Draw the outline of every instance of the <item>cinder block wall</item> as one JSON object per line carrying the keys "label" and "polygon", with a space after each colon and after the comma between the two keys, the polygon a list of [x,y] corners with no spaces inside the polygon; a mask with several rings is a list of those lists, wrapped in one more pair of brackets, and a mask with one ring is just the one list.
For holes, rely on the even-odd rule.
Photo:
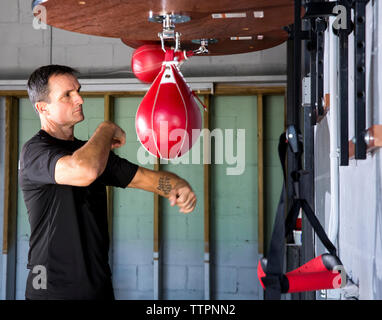
{"label": "cinder block wall", "polygon": [[[262,291],[256,277],[256,267],[258,259],[257,210],[257,108],[257,100],[255,96],[237,97],[215,97],[211,108],[212,128],[234,130],[233,156],[238,154],[236,141],[237,129],[245,129],[245,170],[242,175],[232,176],[226,174],[231,164],[214,164],[214,155],[212,159],[211,196],[212,201],[211,214],[211,296],[215,299],[258,299],[262,297]],[[160,169],[171,171],[186,179],[194,189],[198,198],[198,205],[192,214],[186,215],[179,213],[177,208],[170,207],[167,199],[161,198],[161,258],[162,299],[204,299],[204,267],[203,166],[201,157],[201,164],[162,164]],[[114,188],[114,200],[113,233],[110,257],[113,275],[113,283],[117,299],[153,299],[153,194],[140,190]],[[137,151],[141,146],[135,134],[135,116],[141,97],[133,98],[115,98],[115,122],[125,130],[127,135],[127,144],[114,152],[142,166],[137,157]],[[25,286],[28,270],[26,269],[30,230],[27,214],[21,191],[19,189],[18,198],[17,233],[16,299],[24,299]],[[265,144],[266,154],[276,152],[277,146],[273,140],[283,130],[283,96],[266,97],[264,106]],[[274,212],[282,182],[280,169],[271,154],[265,157],[266,202],[269,206],[266,210],[266,230],[270,230],[273,223]],[[86,120],[76,126],[75,134],[78,139],[87,140],[103,120],[104,98],[85,98],[83,106]],[[21,98],[19,105],[20,109],[19,132],[19,152],[24,143],[39,130],[40,126],[38,117],[27,98]],[[152,169],[153,165],[149,163],[145,166]]]}

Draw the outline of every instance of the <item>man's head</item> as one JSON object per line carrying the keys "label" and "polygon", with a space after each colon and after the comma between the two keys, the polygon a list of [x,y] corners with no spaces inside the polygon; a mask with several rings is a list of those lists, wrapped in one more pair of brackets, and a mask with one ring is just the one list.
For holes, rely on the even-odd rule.
{"label": "man's head", "polygon": [[36,110],[39,114],[42,121],[47,121],[59,125],[73,125],[83,120],[82,105],[83,101],[79,93],[81,87],[76,76],[77,71],[70,67],[58,65],[48,65],[39,68],[32,73],[28,81],[27,87],[29,98]]}

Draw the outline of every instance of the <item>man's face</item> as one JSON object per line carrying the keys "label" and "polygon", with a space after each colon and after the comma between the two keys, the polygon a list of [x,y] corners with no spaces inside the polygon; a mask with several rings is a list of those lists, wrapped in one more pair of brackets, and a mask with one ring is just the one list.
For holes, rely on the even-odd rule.
{"label": "man's face", "polygon": [[83,100],[79,93],[81,87],[76,77],[70,74],[63,74],[59,75],[55,75],[51,76],[48,82],[49,88],[49,103],[46,104],[46,111],[45,116],[47,120],[53,122],[58,125],[65,126],[72,126],[84,120],[84,116],[82,108]]}

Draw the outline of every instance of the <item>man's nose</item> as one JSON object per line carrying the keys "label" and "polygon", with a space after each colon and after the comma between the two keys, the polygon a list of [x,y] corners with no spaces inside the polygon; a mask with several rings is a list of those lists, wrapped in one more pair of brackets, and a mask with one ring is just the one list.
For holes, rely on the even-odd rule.
{"label": "man's nose", "polygon": [[74,97],[75,104],[79,104],[77,105],[83,104],[84,101],[83,100],[82,96],[78,93],[76,93],[75,95],[75,99]]}

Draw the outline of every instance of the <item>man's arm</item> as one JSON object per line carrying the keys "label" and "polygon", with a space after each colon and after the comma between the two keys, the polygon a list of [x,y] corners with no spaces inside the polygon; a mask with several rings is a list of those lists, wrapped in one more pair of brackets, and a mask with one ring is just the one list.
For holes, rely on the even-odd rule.
{"label": "man's arm", "polygon": [[155,171],[140,167],[139,167],[133,179],[128,186],[131,188],[137,188],[156,193],[169,199],[171,206],[178,205],[181,211],[179,212],[188,213],[193,211],[196,205],[196,196],[189,184],[185,180],[170,172],[162,171]]}
{"label": "man's arm", "polygon": [[77,186],[86,186],[90,184],[100,176],[105,169],[107,162],[110,150],[121,146],[125,144],[126,139],[124,131],[112,122],[105,121],[101,123],[87,143],[73,153],[72,155],[64,156],[57,161],[55,168],[55,177],[56,183]]}

